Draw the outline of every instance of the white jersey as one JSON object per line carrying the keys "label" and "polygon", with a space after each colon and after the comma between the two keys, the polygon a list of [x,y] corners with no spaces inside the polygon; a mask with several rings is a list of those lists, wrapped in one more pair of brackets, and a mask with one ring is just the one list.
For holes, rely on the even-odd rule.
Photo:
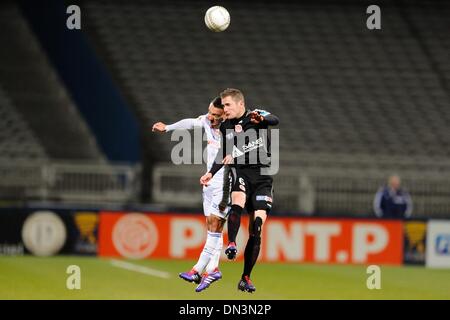
{"label": "white jersey", "polygon": [[[170,125],[166,125],[166,131],[169,131],[183,129],[192,129],[195,127],[203,127],[207,137],[207,172],[211,169],[219,149],[221,145],[221,135],[220,130],[215,128],[211,127],[211,123],[208,119],[207,114],[199,116],[198,118],[184,119],[175,123]],[[223,184],[223,180],[224,168],[223,167],[214,175],[209,184],[215,188],[222,188]]]}
{"label": "white jersey", "polygon": [[[195,119],[184,119],[171,125],[166,125],[166,131],[170,131],[180,129],[192,129],[195,127],[202,127],[206,133],[207,139],[207,172],[211,169],[221,145],[221,135],[220,130],[211,127],[211,123],[208,119],[207,115],[202,115]],[[230,207],[226,207],[224,211],[219,210],[219,205],[224,201],[229,202],[229,196],[227,190],[227,199],[224,199],[224,176],[225,167],[222,167],[213,177],[210,181],[209,185],[203,187],[203,202],[204,214],[207,216],[213,214],[222,218],[226,218],[226,215]],[[228,183],[228,178],[225,182]]]}

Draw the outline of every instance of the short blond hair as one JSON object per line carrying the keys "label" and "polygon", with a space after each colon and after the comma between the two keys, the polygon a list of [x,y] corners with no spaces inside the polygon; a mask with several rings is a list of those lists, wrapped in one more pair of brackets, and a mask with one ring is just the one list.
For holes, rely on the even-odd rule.
{"label": "short blond hair", "polygon": [[229,96],[235,101],[237,102],[242,100],[244,103],[244,96],[242,92],[240,90],[232,88],[227,88],[220,93],[220,98],[222,99]]}

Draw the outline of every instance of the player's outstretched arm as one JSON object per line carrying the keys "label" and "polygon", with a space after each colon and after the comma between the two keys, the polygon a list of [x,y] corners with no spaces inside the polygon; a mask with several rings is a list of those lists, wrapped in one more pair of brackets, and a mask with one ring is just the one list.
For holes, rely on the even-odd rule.
{"label": "player's outstretched arm", "polygon": [[194,128],[195,127],[202,127],[203,125],[201,119],[201,117],[197,118],[191,118],[183,119],[179,121],[169,125],[163,124],[165,123],[159,122],[155,123],[152,128],[152,131],[161,132],[167,132],[175,130],[190,130]]}
{"label": "player's outstretched arm", "polygon": [[275,126],[279,124],[279,118],[276,116],[272,114],[270,114],[266,116],[265,115],[264,120],[268,125]]}

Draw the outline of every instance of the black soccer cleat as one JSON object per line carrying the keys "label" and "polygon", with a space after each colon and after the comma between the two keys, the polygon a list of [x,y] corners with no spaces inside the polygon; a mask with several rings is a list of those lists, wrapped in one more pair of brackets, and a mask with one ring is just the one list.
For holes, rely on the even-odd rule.
{"label": "black soccer cleat", "polygon": [[245,276],[239,281],[238,286],[238,290],[251,293],[255,292],[256,290],[255,286],[253,285],[249,277],[247,276]]}
{"label": "black soccer cleat", "polygon": [[226,254],[228,259],[230,260],[234,260],[236,258],[237,252],[237,248],[235,242],[230,242],[228,245],[226,251],[225,249],[225,254]]}

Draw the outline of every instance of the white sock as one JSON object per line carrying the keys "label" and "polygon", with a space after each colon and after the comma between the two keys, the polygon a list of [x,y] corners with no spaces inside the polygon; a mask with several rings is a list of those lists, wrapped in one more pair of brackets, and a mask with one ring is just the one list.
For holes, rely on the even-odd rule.
{"label": "white sock", "polygon": [[216,249],[222,237],[222,233],[218,233],[210,232],[208,231],[207,235],[207,239],[202,252],[197,263],[193,268],[194,269],[199,273],[202,273],[206,266],[207,266],[211,259],[214,255],[216,251]]}
{"label": "white sock", "polygon": [[223,236],[221,232],[220,236],[221,235],[216,247],[215,250],[214,256],[211,258],[207,266],[206,267],[206,272],[209,273],[213,272],[216,268],[218,268],[219,263],[222,249],[223,247]]}

